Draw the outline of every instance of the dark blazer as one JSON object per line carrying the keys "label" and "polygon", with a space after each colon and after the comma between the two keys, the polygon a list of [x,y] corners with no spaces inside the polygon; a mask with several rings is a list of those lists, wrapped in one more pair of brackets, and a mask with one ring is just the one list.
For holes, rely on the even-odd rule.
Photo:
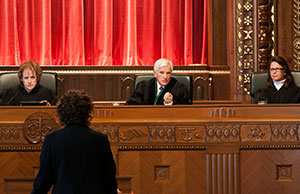
{"label": "dark blazer", "polygon": [[24,87],[20,84],[16,86],[11,88],[10,88],[5,92],[3,96],[0,104],[3,105],[15,105],[19,106],[21,101],[39,101],[46,100],[52,105],[56,105],[57,101],[57,99],[53,91],[41,85],[37,85],[30,93],[27,92]]}
{"label": "dark blazer", "polygon": [[[138,84],[135,91],[134,92],[130,99],[127,100],[126,104],[129,105],[154,105],[155,98],[156,94],[155,92],[156,82],[156,78],[153,78],[148,81],[143,81]],[[173,104],[189,104],[189,96],[188,91],[184,84],[178,82],[175,78],[171,78],[169,83],[165,87],[165,88],[159,97],[158,102],[157,100],[157,105],[163,105],[164,100],[163,98],[166,92],[170,92],[173,96]]]}
{"label": "dark blazer", "polygon": [[263,100],[268,102],[266,103],[299,103],[300,101],[300,89],[298,86],[294,85],[288,86],[290,87],[285,87],[284,85],[278,90],[276,89],[274,85],[270,85],[263,88],[259,89],[255,92],[254,99],[254,103],[258,103],[258,101]]}
{"label": "dark blazer", "polygon": [[52,185],[54,185],[53,192],[55,194],[117,194],[116,169],[110,146],[110,144],[106,135],[99,132],[95,131],[84,125],[80,126],[70,125],[63,129],[49,133],[46,137],[42,149],[40,159],[40,167],[39,172],[34,182],[34,188],[31,194],[45,194],[48,192]]}

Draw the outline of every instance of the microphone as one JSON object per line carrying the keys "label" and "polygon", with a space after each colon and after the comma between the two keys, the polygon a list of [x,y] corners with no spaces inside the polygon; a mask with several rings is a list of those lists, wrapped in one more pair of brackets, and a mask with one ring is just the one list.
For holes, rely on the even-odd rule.
{"label": "microphone", "polygon": [[13,100],[18,96],[20,92],[18,90],[15,95],[11,98],[10,99],[7,103],[8,106],[12,101]]}

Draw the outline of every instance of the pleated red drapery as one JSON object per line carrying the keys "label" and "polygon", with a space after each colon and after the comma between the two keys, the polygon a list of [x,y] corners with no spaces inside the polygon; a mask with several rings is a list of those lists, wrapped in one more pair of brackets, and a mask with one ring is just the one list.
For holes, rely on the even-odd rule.
{"label": "pleated red drapery", "polygon": [[0,65],[19,65],[26,60],[34,60],[43,65],[92,65],[99,66],[122,65],[130,66],[143,65],[152,65],[158,58],[168,58],[176,65],[207,64],[207,43],[206,0],[41,0],[0,0]]}

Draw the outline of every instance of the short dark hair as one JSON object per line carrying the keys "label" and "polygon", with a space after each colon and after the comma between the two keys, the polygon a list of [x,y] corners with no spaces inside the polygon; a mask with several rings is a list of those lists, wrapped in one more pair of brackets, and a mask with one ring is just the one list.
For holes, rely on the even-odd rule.
{"label": "short dark hair", "polygon": [[59,101],[57,105],[57,114],[61,123],[65,125],[74,124],[85,125],[89,125],[92,118],[93,106],[91,98],[83,91],[73,90],[71,90],[67,92],[59,99]]}
{"label": "short dark hair", "polygon": [[275,56],[273,57],[272,57],[268,64],[267,68],[268,72],[268,85],[273,85],[273,81],[270,75],[270,66],[272,62],[277,62],[283,68],[283,72],[286,74],[285,77],[286,80],[284,86],[287,87],[292,86],[290,85],[295,85],[295,83],[293,77],[291,73],[291,71],[287,62],[283,57],[279,56]]}
{"label": "short dark hair", "polygon": [[37,84],[39,84],[42,74],[42,70],[38,64],[34,61],[30,60],[32,61],[26,61],[21,64],[18,71],[18,76],[21,84],[23,85],[23,82],[21,81],[23,77],[23,72],[28,69],[32,71],[34,73],[35,73],[37,81]]}

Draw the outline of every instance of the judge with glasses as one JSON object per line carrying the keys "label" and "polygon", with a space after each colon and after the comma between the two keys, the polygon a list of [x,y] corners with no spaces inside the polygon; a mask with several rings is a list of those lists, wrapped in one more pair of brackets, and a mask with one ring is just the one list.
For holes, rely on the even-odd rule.
{"label": "judge with glasses", "polygon": [[279,56],[275,56],[271,58],[271,59],[267,67],[268,73],[268,79],[267,77],[268,82],[266,87],[258,89],[255,93],[254,98],[254,103],[258,103],[259,101],[263,101],[266,103],[300,103],[300,88],[296,85],[290,69],[285,59]]}

